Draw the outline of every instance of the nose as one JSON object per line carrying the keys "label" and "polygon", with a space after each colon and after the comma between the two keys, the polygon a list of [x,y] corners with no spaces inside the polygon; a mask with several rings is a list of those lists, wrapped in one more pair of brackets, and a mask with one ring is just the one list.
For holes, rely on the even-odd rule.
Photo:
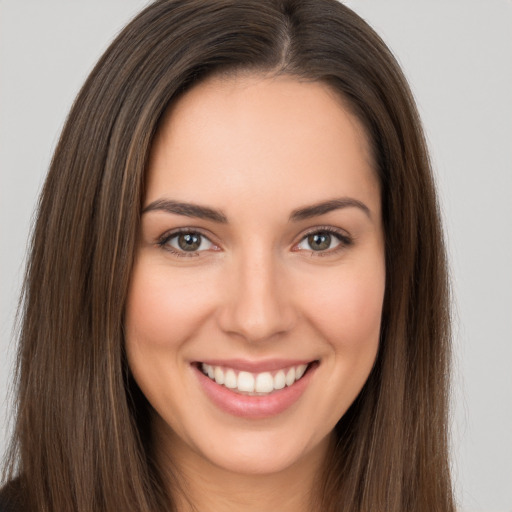
{"label": "nose", "polygon": [[224,332],[240,336],[247,341],[254,342],[268,340],[288,332],[293,328],[297,319],[297,313],[287,282],[286,271],[272,255],[269,251],[252,251],[252,255],[235,259],[226,271],[228,275],[224,283],[225,299],[218,313],[218,321],[221,328]]}

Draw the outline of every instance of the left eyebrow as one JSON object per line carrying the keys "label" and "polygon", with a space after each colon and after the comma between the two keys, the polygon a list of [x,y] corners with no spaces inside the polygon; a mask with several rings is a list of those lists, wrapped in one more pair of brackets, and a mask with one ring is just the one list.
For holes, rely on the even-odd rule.
{"label": "left eyebrow", "polygon": [[307,219],[328,213],[334,210],[352,207],[360,209],[371,219],[371,213],[369,208],[362,202],[353,198],[338,198],[314,204],[315,205],[306,206],[292,211],[289,220],[295,222]]}
{"label": "left eyebrow", "polygon": [[223,212],[208,207],[190,203],[179,202],[177,201],[165,199],[160,199],[151,203],[143,209],[142,214],[152,211],[162,211],[173,214],[209,220],[219,223],[227,223],[227,219]]}

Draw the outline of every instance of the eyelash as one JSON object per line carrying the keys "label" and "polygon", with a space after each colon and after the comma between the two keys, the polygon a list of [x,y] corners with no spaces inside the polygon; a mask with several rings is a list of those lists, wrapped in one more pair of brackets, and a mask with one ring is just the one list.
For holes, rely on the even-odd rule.
{"label": "eyelash", "polygon": [[157,245],[163,249],[171,253],[176,256],[181,257],[195,257],[199,256],[201,251],[181,251],[177,250],[169,245],[168,244],[170,240],[180,235],[185,234],[189,234],[198,235],[203,238],[207,240],[214,245],[215,245],[208,236],[204,234],[201,230],[197,229],[184,228],[182,229],[174,230],[171,232],[167,232],[162,235],[157,241]]}
{"label": "eyelash", "polygon": [[[317,251],[311,250],[311,256],[323,257],[333,255],[345,249],[353,244],[353,240],[350,236],[331,226],[317,226],[304,234],[298,243],[294,244],[294,248],[310,236],[315,234],[326,233],[335,237],[340,243],[335,248],[322,251]],[[156,245],[178,257],[198,257],[202,251],[179,251],[167,244],[170,240],[182,234],[194,234],[204,238],[214,245],[210,238],[198,229],[184,228],[165,233],[157,240]],[[299,252],[298,249],[293,252]]]}
{"label": "eyelash", "polygon": [[306,232],[301,238],[297,245],[302,242],[310,236],[314,234],[327,233],[334,236],[340,243],[335,248],[323,251],[317,251],[311,250],[311,257],[325,257],[334,255],[347,248],[353,244],[353,238],[344,232],[331,226],[316,226],[316,227]]}

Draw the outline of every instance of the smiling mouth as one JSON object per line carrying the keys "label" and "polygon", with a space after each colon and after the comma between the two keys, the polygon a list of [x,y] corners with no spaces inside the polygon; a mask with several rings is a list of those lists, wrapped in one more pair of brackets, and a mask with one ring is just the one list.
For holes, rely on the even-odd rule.
{"label": "smiling mouth", "polygon": [[318,364],[318,361],[314,361],[307,364],[302,364],[280,369],[276,371],[267,371],[256,373],[245,371],[241,371],[228,367],[212,365],[205,363],[198,363],[197,366],[202,373],[218,384],[238,394],[249,396],[265,396],[288,387],[292,386],[304,376],[313,366]]}

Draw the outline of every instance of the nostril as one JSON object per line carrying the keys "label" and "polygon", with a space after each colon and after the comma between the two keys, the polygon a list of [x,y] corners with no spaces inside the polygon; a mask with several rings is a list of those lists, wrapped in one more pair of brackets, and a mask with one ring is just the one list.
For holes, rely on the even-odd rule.
{"label": "nostril", "polygon": [[249,342],[259,342],[269,340],[279,336],[283,336],[291,331],[295,324],[295,316],[293,311],[285,311],[275,305],[273,307],[270,303],[260,304],[241,301],[225,307],[219,316],[219,325],[224,332],[240,336]]}

